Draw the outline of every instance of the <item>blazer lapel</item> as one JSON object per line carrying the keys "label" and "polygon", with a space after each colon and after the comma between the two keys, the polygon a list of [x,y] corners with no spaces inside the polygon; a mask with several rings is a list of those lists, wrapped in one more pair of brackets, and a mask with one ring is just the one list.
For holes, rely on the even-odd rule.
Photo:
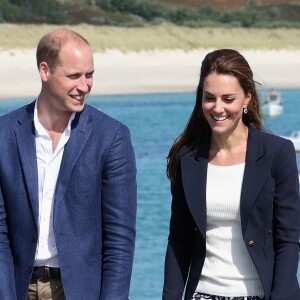
{"label": "blazer lapel", "polygon": [[242,185],[240,209],[242,229],[243,233],[245,233],[245,231],[250,213],[251,213],[251,209],[261,190],[267,177],[269,174],[269,170],[266,166],[266,157],[264,157],[263,143],[262,138],[263,140],[262,134],[260,131],[250,126],[247,146],[246,161],[243,181]]}
{"label": "blazer lapel", "polygon": [[87,109],[86,107],[82,113],[77,113],[72,123],[71,132],[70,138],[65,146],[64,151],[63,157],[61,163],[60,170],[58,176],[55,194],[54,209],[54,214],[59,206],[59,205],[62,200],[68,185],[68,184],[72,170],[82,151],[89,137],[91,130],[89,123],[93,120],[86,113]]}
{"label": "blazer lapel", "polygon": [[[186,155],[181,158],[182,172],[182,177],[184,190],[189,208],[192,215],[199,230],[204,238],[206,235],[206,184],[208,159],[209,143],[209,139],[206,139],[200,146],[195,158],[194,156]],[[266,157],[264,157],[262,135],[260,131],[250,126],[247,146],[246,161],[243,181],[242,185],[240,211],[241,216],[242,230],[244,234],[246,228],[251,209],[260,192],[269,173],[269,170],[266,166]]]}
{"label": "blazer lapel", "polygon": [[200,232],[205,239],[206,235],[206,188],[207,168],[208,162],[209,140],[205,140],[205,142],[200,145],[197,152],[196,157],[187,155],[181,159],[182,173],[182,178],[184,190],[187,202],[191,213]]}
{"label": "blazer lapel", "polygon": [[36,156],[35,139],[35,131],[33,121],[33,117],[35,101],[26,107],[27,112],[24,118],[18,120],[19,126],[15,129],[15,133],[18,150],[22,168],[24,173],[25,183],[27,187],[35,222],[37,229],[38,227],[38,208],[39,204],[38,197],[38,176]]}

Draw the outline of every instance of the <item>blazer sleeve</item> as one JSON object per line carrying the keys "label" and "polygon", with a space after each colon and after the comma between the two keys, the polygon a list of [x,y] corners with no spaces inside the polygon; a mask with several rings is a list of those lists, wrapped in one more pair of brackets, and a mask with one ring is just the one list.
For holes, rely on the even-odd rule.
{"label": "blazer sleeve", "polygon": [[300,299],[300,294],[299,285],[296,277],[299,260],[300,217],[299,179],[298,174],[295,151],[292,143],[286,140],[282,145],[280,152],[275,163],[275,193],[273,214],[275,262],[273,276],[273,282],[270,300]]}
{"label": "blazer sleeve", "polygon": [[172,202],[170,224],[167,249],[165,258],[164,277],[163,295],[162,300],[181,300],[185,288],[192,256],[193,245],[194,239],[195,225],[187,204],[185,197],[182,183],[180,161],[177,168],[175,181],[171,183]]}
{"label": "blazer sleeve", "polygon": [[104,168],[102,182],[102,212],[103,234],[103,252],[102,269],[101,300],[114,299],[124,300],[128,298],[134,253],[136,228],[137,189],[136,182],[136,172],[135,157],[128,128],[121,124],[115,135],[104,163]]}
{"label": "blazer sleeve", "polygon": [[6,225],[6,217],[5,206],[3,196],[0,188],[0,271],[0,300],[12,300],[16,299],[15,281],[14,276],[14,269],[12,256],[9,243],[7,226]]}

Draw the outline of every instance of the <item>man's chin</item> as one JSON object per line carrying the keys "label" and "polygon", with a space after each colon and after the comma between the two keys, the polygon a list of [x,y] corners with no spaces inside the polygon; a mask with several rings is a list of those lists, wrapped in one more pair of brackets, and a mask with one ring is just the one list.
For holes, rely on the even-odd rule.
{"label": "man's chin", "polygon": [[85,103],[85,101],[81,102],[83,103],[77,103],[76,105],[72,104],[74,105],[71,105],[70,110],[72,112],[76,112],[74,113],[79,112],[80,112],[84,109]]}
{"label": "man's chin", "polygon": [[84,108],[85,105],[84,104],[81,106],[77,106],[79,107],[74,108],[72,112],[77,113],[82,112]]}

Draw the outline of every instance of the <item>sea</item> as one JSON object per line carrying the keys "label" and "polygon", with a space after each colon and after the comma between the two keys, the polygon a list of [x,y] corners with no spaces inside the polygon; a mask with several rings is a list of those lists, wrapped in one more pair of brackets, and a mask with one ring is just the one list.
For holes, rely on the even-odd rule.
{"label": "sea", "polygon": [[[162,291],[164,258],[167,242],[171,202],[170,191],[170,184],[166,176],[166,157],[175,138],[180,134],[187,122],[195,102],[195,93],[164,93],[129,95],[91,95],[87,102],[93,106],[126,124],[130,129],[137,162],[138,200],[136,246],[130,294],[130,300],[160,300]],[[273,118],[264,118],[265,126],[273,133],[279,135],[288,135],[294,130],[300,130],[300,89],[283,89],[278,90],[281,94],[284,112],[281,116]],[[0,116],[35,99],[32,98],[12,98],[0,101]],[[265,97],[267,90],[260,90],[261,98]],[[297,153],[297,164],[300,171],[300,155]],[[298,266],[298,278],[300,281],[300,272]]]}

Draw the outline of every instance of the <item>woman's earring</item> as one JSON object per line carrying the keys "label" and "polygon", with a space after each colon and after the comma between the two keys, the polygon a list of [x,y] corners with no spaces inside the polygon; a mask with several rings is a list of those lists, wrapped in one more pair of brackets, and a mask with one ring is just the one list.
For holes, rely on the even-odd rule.
{"label": "woman's earring", "polygon": [[243,108],[243,113],[246,114],[248,113],[248,109],[247,108]]}

